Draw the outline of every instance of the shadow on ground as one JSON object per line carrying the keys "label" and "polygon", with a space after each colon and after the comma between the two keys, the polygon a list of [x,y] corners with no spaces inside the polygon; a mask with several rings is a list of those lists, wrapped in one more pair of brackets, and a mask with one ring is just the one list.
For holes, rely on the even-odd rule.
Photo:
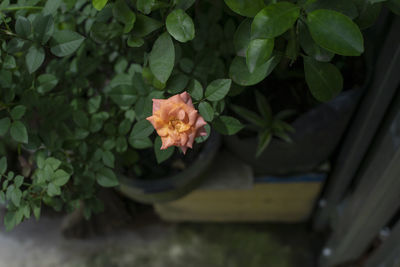
{"label": "shadow on ground", "polygon": [[143,225],[83,240],[71,239],[65,239],[61,234],[62,217],[44,217],[38,222],[31,220],[25,222],[10,233],[0,232],[0,267],[126,267],[258,267],[314,267],[314,246],[318,239],[310,234],[305,224],[284,225],[278,224],[199,224],[192,223],[176,224],[167,224],[154,219]]}

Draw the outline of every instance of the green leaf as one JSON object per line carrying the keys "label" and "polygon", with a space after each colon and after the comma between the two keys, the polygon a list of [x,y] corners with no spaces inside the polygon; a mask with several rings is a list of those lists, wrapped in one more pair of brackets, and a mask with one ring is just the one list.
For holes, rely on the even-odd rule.
{"label": "green leaf", "polygon": [[118,105],[122,107],[126,107],[130,106],[136,102],[137,98],[137,93],[135,89],[132,85],[120,85],[122,86],[113,87],[109,93],[109,95],[114,102]]}
{"label": "green leaf", "polygon": [[12,69],[16,68],[16,62],[14,57],[10,55],[6,55],[4,59],[3,66],[4,69]]}
{"label": "green leaf", "polygon": [[15,121],[11,124],[10,133],[12,138],[16,141],[22,143],[28,143],[28,136],[26,128],[24,124],[20,121]]}
{"label": "green leaf", "polygon": [[15,107],[11,110],[10,114],[13,120],[18,120],[22,118],[26,111],[26,107],[23,105],[19,105]]}
{"label": "green leaf", "polygon": [[107,4],[108,0],[92,0],[92,3],[93,7],[99,11],[103,9],[106,4]]}
{"label": "green leaf", "polygon": [[59,57],[62,57],[70,55],[76,51],[80,46],[84,40],[85,38],[81,35],[76,32],[68,30],[63,30],[59,31],[56,31],[53,36],[53,38],[51,44],[51,49],[50,49],[53,54]]}
{"label": "green leaf", "polygon": [[140,149],[145,149],[153,146],[153,144],[150,138],[148,137],[142,137],[138,138],[136,137],[129,137],[129,143],[133,148]]}
{"label": "green leaf", "polygon": [[339,94],[342,89],[343,85],[343,80],[342,76],[340,72],[333,64],[320,62],[316,61],[309,57],[304,57],[304,62],[305,78],[308,86],[312,94],[317,100],[325,102],[330,100]]}
{"label": "green leaf", "polygon": [[111,169],[104,167],[103,166],[96,174],[96,180],[98,184],[104,187],[114,187],[118,185],[119,185],[119,183],[114,173]]}
{"label": "green leaf", "polygon": [[39,13],[35,18],[33,22],[33,25],[34,39],[39,42],[43,45],[46,44],[49,39],[50,39],[54,32],[54,21],[52,15],[48,14],[49,15],[45,15],[41,13]]}
{"label": "green leaf", "polygon": [[16,188],[20,188],[23,183],[24,179],[25,178],[21,175],[17,175],[14,180],[14,184]]}
{"label": "green leaf", "polygon": [[144,43],[144,39],[140,37],[134,36],[129,36],[128,40],[127,41],[128,46],[131,47],[135,48],[137,47],[141,47]]}
{"label": "green leaf", "polygon": [[8,53],[12,54],[25,51],[32,45],[31,41],[21,39],[17,38],[13,38],[7,43],[6,50]]}
{"label": "green leaf", "polygon": [[195,29],[194,24],[190,16],[186,14],[186,12],[181,9],[176,9],[169,14],[166,20],[166,27],[170,35],[174,37],[177,41],[182,42],[186,42],[193,39],[195,36]]}
{"label": "green leaf", "polygon": [[134,26],[132,34],[135,36],[139,37],[143,37],[160,28],[163,24],[160,22],[152,18],[139,14],[138,13]]}
{"label": "green leaf", "polygon": [[20,206],[21,196],[22,198],[22,193],[20,189],[19,188],[15,188],[12,192],[11,196],[11,200],[16,207],[19,207]]}
{"label": "green leaf", "polygon": [[157,162],[159,164],[163,162],[172,156],[174,152],[175,148],[176,147],[170,147],[166,149],[161,150],[162,142],[160,137],[158,135],[155,140],[154,146],[154,150]]}
{"label": "green leaf", "polygon": [[7,211],[4,217],[4,223],[6,231],[10,231],[14,228],[16,224],[16,220],[15,216],[16,214],[15,212]]}
{"label": "green leaf", "polygon": [[28,19],[24,17],[18,16],[18,17],[15,24],[15,30],[17,34],[18,35],[24,38],[28,38],[30,36],[32,29],[31,23]]}
{"label": "green leaf", "polygon": [[53,183],[49,183],[47,189],[47,194],[51,197],[53,197],[61,194],[61,191],[59,186],[58,186]]}
{"label": "green leaf", "polygon": [[70,174],[61,169],[59,169],[54,173],[53,177],[53,181],[54,185],[58,186],[62,186],[66,184],[69,180],[70,178]]}
{"label": "green leaf", "polygon": [[248,19],[244,19],[238,27],[233,37],[233,42],[237,56],[246,57],[246,52],[249,44],[251,40],[251,28],[252,20]]}
{"label": "green leaf", "polygon": [[260,156],[265,150],[269,144],[272,138],[272,135],[270,130],[265,130],[267,131],[260,132],[258,136],[258,144],[256,152],[256,158]]}
{"label": "green leaf", "polygon": [[120,124],[118,128],[118,131],[120,135],[124,135],[128,133],[131,127],[131,121],[127,119],[124,119]]}
{"label": "green leaf", "polygon": [[7,158],[4,156],[0,158],[0,177],[6,172],[7,168]]}
{"label": "green leaf", "polygon": [[272,4],[271,4],[266,7],[259,12],[255,17],[252,24],[251,29],[251,33],[252,39],[259,39],[274,38],[282,34],[292,27],[296,21],[300,14],[300,8],[294,4],[287,2],[284,1]]}
{"label": "green leaf", "polygon": [[47,0],[47,1],[43,9],[43,12],[46,14],[52,14],[54,15],[57,11],[57,10],[60,6],[62,4],[63,0]]}
{"label": "green leaf", "polygon": [[231,109],[239,116],[251,123],[259,127],[264,128],[267,126],[267,121],[254,112],[240,106],[235,105],[231,105]]}
{"label": "green leaf", "polygon": [[139,121],[134,125],[132,130],[130,134],[130,138],[142,138],[147,137],[153,133],[154,129],[153,125],[150,122],[146,120],[142,120],[140,121]]}
{"label": "green leaf", "polygon": [[221,116],[214,119],[214,120],[212,124],[214,129],[218,131],[220,133],[226,135],[231,135],[235,134],[245,127],[236,119],[232,117],[228,116]]}
{"label": "green leaf", "polygon": [[317,10],[308,14],[307,18],[307,22],[312,38],[317,44],[326,49],[337,54],[347,56],[359,56],[364,50],[363,37],[357,25],[348,17],[338,12],[330,10]]}
{"label": "green leaf", "polygon": [[40,94],[44,94],[51,91],[58,83],[58,81],[57,77],[52,74],[42,74],[37,78],[38,84],[37,90]]}
{"label": "green leaf", "polygon": [[190,8],[195,2],[197,0],[174,0],[175,5],[176,3],[176,8],[186,10]]}
{"label": "green leaf", "polygon": [[47,166],[52,167],[50,168],[54,171],[58,169],[61,164],[61,161],[53,157],[51,157],[47,158],[44,162],[44,168],[47,164]]}
{"label": "green leaf", "polygon": [[27,67],[30,74],[34,72],[41,66],[44,61],[45,57],[45,52],[43,48],[41,47],[31,46],[31,47],[28,51],[25,58],[26,64]]}
{"label": "green leaf", "polygon": [[165,32],[158,37],[154,44],[149,56],[149,65],[152,72],[157,79],[162,83],[166,83],[168,79],[172,72],[174,64],[175,58],[175,51],[173,43],[171,38],[168,33]]}
{"label": "green leaf", "polygon": [[281,56],[277,55],[273,55],[269,60],[258,68],[257,68],[251,73],[250,73],[246,64],[245,58],[239,57],[235,57],[230,65],[229,74],[232,80],[236,83],[243,86],[247,86],[254,85],[265,79],[274,69],[281,60]]}
{"label": "green leaf", "polygon": [[265,5],[263,0],[225,0],[226,5],[232,10],[240,15],[250,17],[254,17]]}
{"label": "green leaf", "polygon": [[309,5],[305,8],[306,12],[309,13],[315,10],[323,9],[332,10],[339,12],[351,18],[352,19],[356,18],[358,15],[358,11],[356,6],[354,2],[354,0],[350,1],[346,0],[319,0]]}
{"label": "green leaf", "polygon": [[195,79],[190,83],[188,90],[189,95],[195,100],[201,100],[203,97],[203,88],[199,81]]}
{"label": "green leaf", "polygon": [[200,114],[206,121],[211,122],[213,120],[214,116],[214,110],[211,105],[207,102],[203,101],[205,102],[201,102],[198,107]]}
{"label": "green leaf", "polygon": [[33,211],[33,212],[36,219],[37,220],[39,219],[41,210],[41,206],[40,205],[36,205],[32,207]]}
{"label": "green leaf", "polygon": [[186,87],[188,83],[189,79],[190,78],[186,75],[181,73],[174,75],[168,80],[167,86],[165,89],[168,93],[172,94],[176,94],[182,92]]}
{"label": "green leaf", "polygon": [[94,96],[89,99],[87,108],[89,113],[92,114],[96,112],[99,108],[101,103],[102,97],[101,95],[97,95],[95,96]]}
{"label": "green leaf", "polygon": [[113,14],[114,16],[117,20],[125,25],[123,32],[126,33],[130,32],[133,28],[136,20],[136,16],[134,12],[133,13],[127,4],[126,4],[125,0],[117,0],[113,6]]}
{"label": "green leaf", "polygon": [[398,0],[389,0],[385,2],[385,6],[391,11],[395,14],[399,16],[400,16],[400,1]]}
{"label": "green leaf", "polygon": [[356,6],[358,10],[359,15],[358,16],[354,21],[360,28],[361,29],[365,29],[370,27],[373,26],[378,18],[381,11],[382,4],[380,3],[371,4],[370,1],[366,0],[355,0],[353,1]]}
{"label": "green leaf", "polygon": [[253,73],[256,68],[258,68],[267,62],[271,55],[274,47],[274,39],[255,39],[250,42],[246,52],[246,63],[248,67],[250,73]]}
{"label": "green leaf", "polygon": [[270,122],[272,119],[272,111],[269,103],[266,97],[258,91],[255,91],[256,101],[257,107],[260,113],[267,122]]}
{"label": "green leaf", "polygon": [[0,120],[0,136],[4,136],[8,131],[11,123],[10,118],[6,117],[1,119]]}
{"label": "green leaf", "polygon": [[119,136],[116,140],[116,150],[118,153],[122,153],[126,151],[128,147],[128,145],[125,137],[121,136]]}
{"label": "green leaf", "polygon": [[0,191],[0,204],[5,205],[6,203],[6,199],[5,195],[3,191]]}
{"label": "green leaf", "polygon": [[299,20],[298,26],[299,32],[298,37],[299,35],[299,39],[300,45],[307,55],[308,55],[314,58],[315,60],[323,62],[328,62],[333,58],[334,54],[334,53],[330,52],[316,44],[312,38],[310,34],[306,24],[300,21]]}
{"label": "green leaf", "polygon": [[205,97],[210,101],[218,101],[222,99],[228,94],[231,84],[231,79],[218,79],[213,81],[207,86],[207,87],[205,91]]}
{"label": "green leaf", "polygon": [[155,0],[137,0],[136,5],[137,9],[141,12],[145,14],[150,14],[151,12],[151,10],[155,3]]}
{"label": "green leaf", "polygon": [[102,160],[105,166],[112,168],[114,168],[114,163],[115,159],[114,154],[110,151],[107,150],[102,152]]}

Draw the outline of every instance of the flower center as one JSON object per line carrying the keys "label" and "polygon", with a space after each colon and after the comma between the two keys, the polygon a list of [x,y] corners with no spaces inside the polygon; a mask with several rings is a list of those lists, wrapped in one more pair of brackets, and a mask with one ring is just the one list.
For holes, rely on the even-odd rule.
{"label": "flower center", "polygon": [[190,127],[190,125],[183,122],[177,119],[173,119],[169,121],[169,125],[179,133],[187,131]]}

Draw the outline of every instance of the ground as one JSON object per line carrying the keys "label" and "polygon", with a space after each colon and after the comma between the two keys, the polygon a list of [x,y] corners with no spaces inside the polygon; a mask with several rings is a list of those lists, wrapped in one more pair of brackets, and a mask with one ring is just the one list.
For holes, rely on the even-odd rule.
{"label": "ground", "polygon": [[314,246],[316,238],[310,235],[306,224],[292,224],[288,225],[276,224],[203,224],[186,223],[182,224],[169,224],[153,218],[140,225],[98,236],[82,240],[76,239],[65,239],[61,233],[62,216],[45,216],[38,222],[32,220],[26,221],[11,232],[4,232],[4,227],[0,225],[0,267],[126,267],[260,267],[313,267],[315,260]]}

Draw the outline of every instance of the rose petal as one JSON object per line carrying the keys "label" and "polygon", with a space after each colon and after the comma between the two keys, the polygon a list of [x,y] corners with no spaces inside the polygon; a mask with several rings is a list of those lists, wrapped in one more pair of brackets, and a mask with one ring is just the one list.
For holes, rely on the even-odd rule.
{"label": "rose petal", "polygon": [[152,99],[153,103],[153,114],[156,110],[157,112],[160,108],[162,101],[165,101],[162,99]]}

